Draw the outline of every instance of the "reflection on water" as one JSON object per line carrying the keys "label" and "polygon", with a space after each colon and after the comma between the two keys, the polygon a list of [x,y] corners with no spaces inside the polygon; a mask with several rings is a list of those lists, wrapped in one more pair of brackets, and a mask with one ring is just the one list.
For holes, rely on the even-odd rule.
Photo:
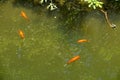
{"label": "reflection on water", "polygon": [[[56,80],[54,79],[63,80],[118,80],[119,70],[120,65],[119,62],[120,60],[118,56],[120,56],[119,53],[120,52],[119,47],[120,36],[119,38],[120,31],[118,26],[117,30],[113,30],[109,28],[103,19],[102,15],[91,15],[92,13],[90,14],[84,19],[82,24],[83,28],[79,29],[73,31],[65,32],[67,30],[61,30],[62,24],[59,22],[57,22],[58,18],[51,17],[45,16],[44,11],[39,14],[37,14],[33,11],[29,9],[27,9],[23,7],[14,7],[11,3],[10,1],[7,2],[3,4],[0,4],[0,65],[1,63],[0,70],[0,80],[49,80]],[[69,59],[76,55],[80,55],[81,59],[64,67],[64,66]],[[21,10],[25,10],[25,11],[31,20],[30,22],[26,22],[20,15]],[[25,36],[25,40],[22,40],[17,33],[19,29],[20,29],[24,30]],[[83,38],[89,40],[89,42],[85,43],[78,44],[76,40],[83,39]],[[116,19],[115,23],[119,26],[119,20]],[[116,16],[120,17],[120,16],[116,15],[112,17]]]}

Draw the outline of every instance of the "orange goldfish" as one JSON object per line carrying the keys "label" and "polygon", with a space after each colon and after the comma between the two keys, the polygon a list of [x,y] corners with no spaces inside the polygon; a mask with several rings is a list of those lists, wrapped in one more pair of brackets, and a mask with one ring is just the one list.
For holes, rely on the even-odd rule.
{"label": "orange goldfish", "polygon": [[86,39],[81,39],[76,42],[80,43],[87,42],[89,41]]}
{"label": "orange goldfish", "polygon": [[25,19],[28,21],[30,21],[30,20],[24,11],[21,11],[20,15]]}
{"label": "orange goldfish", "polygon": [[22,40],[23,39],[25,38],[24,33],[23,31],[19,29],[18,32],[18,33]]}
{"label": "orange goldfish", "polygon": [[78,54],[77,56],[75,56],[68,61],[67,64],[69,64],[81,58],[80,57]]}

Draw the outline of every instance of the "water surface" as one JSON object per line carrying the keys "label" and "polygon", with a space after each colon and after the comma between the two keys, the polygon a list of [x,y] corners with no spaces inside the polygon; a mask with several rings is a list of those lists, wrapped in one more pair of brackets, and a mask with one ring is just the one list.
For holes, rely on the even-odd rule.
{"label": "water surface", "polygon": [[[111,13],[110,18],[118,27],[114,30],[109,27],[105,21],[105,20],[102,14],[97,12],[92,12],[86,16],[83,20],[82,24],[77,26],[75,30],[67,30],[65,29],[63,24],[59,20],[58,15],[59,17],[59,13],[55,15],[49,16],[46,14],[47,10],[45,9],[41,10],[40,8],[34,8],[31,7],[31,9],[21,6],[14,6],[12,2],[11,1],[7,1],[4,3],[0,3],[0,80],[57,80],[111,80],[118,80],[120,79],[119,74],[120,76],[120,66],[119,62],[120,60],[119,55],[120,57],[120,51],[119,47],[120,39],[119,35],[120,33],[120,23],[119,21],[120,15],[113,13]],[[81,59],[69,65],[65,66],[66,62],[75,55],[80,55]],[[30,18],[30,22],[28,22],[21,17],[20,14],[21,10],[24,10]],[[25,34],[25,39],[23,40],[19,37],[18,32],[19,28],[23,30]],[[77,40],[82,39],[84,38],[89,40],[89,42],[80,44],[77,43]]]}

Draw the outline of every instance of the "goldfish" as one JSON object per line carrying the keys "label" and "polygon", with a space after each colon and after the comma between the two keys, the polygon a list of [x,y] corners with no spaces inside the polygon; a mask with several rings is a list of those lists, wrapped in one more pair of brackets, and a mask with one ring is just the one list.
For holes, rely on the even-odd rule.
{"label": "goldfish", "polygon": [[24,33],[23,31],[19,29],[18,32],[18,33],[22,40],[23,39],[25,38]]}
{"label": "goldfish", "polygon": [[78,54],[77,56],[75,56],[68,61],[67,64],[69,64],[81,58],[80,57]]}
{"label": "goldfish", "polygon": [[28,21],[30,21],[30,20],[24,11],[21,11],[20,15],[25,19]]}
{"label": "goldfish", "polygon": [[86,39],[81,39],[76,42],[80,43],[87,42],[89,41]]}

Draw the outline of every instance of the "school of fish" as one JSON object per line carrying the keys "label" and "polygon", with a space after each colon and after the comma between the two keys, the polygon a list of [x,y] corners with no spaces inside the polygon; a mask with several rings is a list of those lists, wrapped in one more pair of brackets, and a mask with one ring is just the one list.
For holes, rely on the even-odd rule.
{"label": "school of fish", "polygon": [[[73,62],[75,62],[75,61],[80,59],[80,56],[78,55],[76,56],[75,56],[69,60],[68,60],[67,64],[69,64]],[[80,43],[89,42],[87,39],[80,39],[76,42]]]}
{"label": "school of fish", "polygon": [[[26,21],[30,21],[30,20],[24,11],[21,11],[20,14],[20,16],[24,18]],[[21,39],[25,39],[25,35],[23,31],[24,30],[19,29],[18,32],[19,35]]]}
{"label": "school of fish", "polygon": [[[67,61],[67,64],[69,64],[76,61],[80,59],[80,56],[78,55],[73,57]],[[26,21],[30,21],[30,20],[24,11],[21,11],[20,16],[21,14],[21,18],[22,16]],[[25,39],[25,36],[23,30],[19,29],[18,32],[19,35],[21,39]],[[86,39],[81,39],[76,42],[81,43],[88,42],[88,40]]]}

